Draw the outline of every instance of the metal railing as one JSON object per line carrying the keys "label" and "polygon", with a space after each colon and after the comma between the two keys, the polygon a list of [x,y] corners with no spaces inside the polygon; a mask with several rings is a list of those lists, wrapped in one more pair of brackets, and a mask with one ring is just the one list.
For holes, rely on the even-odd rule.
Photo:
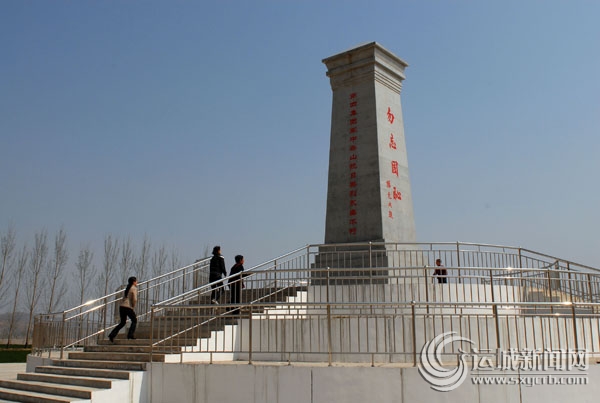
{"label": "metal railing", "polygon": [[[345,269],[351,269],[360,274],[360,282],[369,277],[370,282],[382,281],[387,283],[389,273],[395,270],[400,277],[404,269],[414,267],[430,267],[433,273],[436,258],[441,260],[457,283],[469,281],[471,272],[483,268],[492,276],[529,276],[536,279],[540,287],[550,289],[555,288],[568,289],[571,295],[594,302],[599,290],[592,280],[593,276],[600,273],[598,269],[521,248],[483,244],[465,243],[385,243],[369,242],[365,243],[307,245],[248,269],[245,273],[253,276],[248,289],[276,289],[284,288],[289,284],[295,285],[299,281],[318,283],[318,277],[323,271],[318,271],[309,278],[299,273],[310,268],[334,268],[338,277],[347,275]],[[212,284],[205,284],[195,289],[161,302],[161,305],[168,305],[203,301],[208,303],[208,296],[213,288],[225,291],[228,287],[229,276]],[[263,293],[256,295],[252,302],[259,302]]]}
{"label": "metal railing", "polygon": [[[356,302],[282,303],[274,313],[270,304],[255,304],[245,307],[236,315],[217,314],[203,306],[168,307],[172,314],[152,323],[156,332],[171,332],[180,325],[179,321],[202,323],[194,332],[180,332],[178,339],[171,339],[170,343],[154,346],[151,353],[159,351],[173,351],[173,347],[181,349],[180,357],[182,361],[185,354],[193,354],[191,361],[215,362],[223,360],[297,362],[343,362],[379,364],[390,363],[406,363],[417,365],[417,357],[425,344],[441,333],[454,332],[471,340],[479,351],[491,353],[495,360],[497,350],[542,351],[584,350],[591,356],[600,356],[599,303],[518,302],[438,302],[399,301],[395,302]],[[462,343],[445,346],[442,353],[445,362],[456,362]],[[228,305],[218,308],[227,311],[236,307]],[[174,319],[184,315],[186,319]]]}
{"label": "metal railing", "polygon": [[[412,328],[425,338],[437,333],[437,328],[477,327],[486,341],[475,340],[479,345],[489,347],[493,335],[497,345],[527,347],[558,344],[536,339],[524,344],[532,330],[539,335],[545,334],[552,325],[549,319],[576,317],[580,328],[591,327],[590,318],[597,318],[599,305],[595,301],[600,289],[600,273],[570,272],[568,276],[556,276],[556,261],[544,266],[536,259],[540,268],[448,267],[444,283],[438,282],[443,278],[433,275],[434,267],[352,267],[340,264],[357,258],[339,250],[338,268],[315,268],[314,258],[297,256],[308,251],[298,250],[260,267],[248,270],[239,304],[210,305],[210,295],[212,285],[225,289],[227,281],[207,285],[187,294],[155,305],[152,312],[151,343],[156,349],[182,347],[182,352],[207,353],[212,361],[214,355],[228,354],[232,359],[299,360],[323,360],[324,343],[331,344],[330,337],[337,341],[327,360],[340,360],[339,355],[349,355],[356,361],[360,355],[379,362],[393,362],[413,355],[417,350],[408,348],[406,330]],[[593,341],[575,333],[568,333],[570,338],[567,344],[582,344],[598,353],[598,336]],[[512,326],[513,322],[522,326],[536,318],[536,323],[527,325],[520,342],[512,339],[520,334]],[[331,255],[326,259],[330,263],[336,260]],[[403,349],[390,347],[391,341]],[[425,257],[436,258],[425,254],[421,256],[421,264]],[[507,264],[502,258],[499,265]]]}
{"label": "metal railing", "polygon": [[[564,299],[566,294],[572,302],[596,302],[598,294],[597,269],[518,247],[468,243],[385,243],[370,242],[353,244],[327,244],[307,245],[251,268],[246,273],[243,305],[259,305],[285,299],[297,290],[304,289],[309,285],[336,284],[356,285],[365,284],[385,284],[412,276],[409,269],[422,270],[421,277],[427,281],[431,280],[432,267],[436,258],[441,258],[449,271],[450,281],[445,289],[449,294],[453,283],[455,288],[480,290],[474,285],[500,281],[525,284],[531,294],[550,295],[547,300]],[[60,313],[36,316],[33,343],[34,353],[60,349],[62,357],[65,348],[92,344],[117,322],[118,303],[122,290]],[[209,304],[211,287],[227,289],[229,279],[207,285],[209,257],[165,275],[138,284],[139,304],[136,310],[140,321],[150,321],[151,317],[167,317],[171,314],[169,306],[181,306],[185,304],[195,304],[205,309]],[[428,287],[411,290],[411,301],[432,301],[437,295],[429,295]],[[168,336],[154,337],[153,344],[157,345],[179,337],[180,331],[193,332],[193,330],[179,329]],[[324,270],[328,266],[335,271],[336,279],[327,279]],[[446,295],[440,294],[439,298],[451,298],[455,293]],[[482,276],[482,266],[487,272]],[[512,274],[505,268],[512,268]]]}
{"label": "metal railing", "polygon": [[[122,298],[123,289],[64,311],[56,313],[37,315],[35,319],[32,346],[33,353],[40,355],[46,351],[49,355],[52,350],[60,350],[61,359],[65,349],[93,344],[109,330],[119,321],[119,303]],[[152,305],[178,294],[184,293],[208,281],[209,262],[211,258],[204,258],[191,264],[143,282],[138,282],[138,302],[136,308],[137,317],[139,321],[149,321],[149,315]]]}

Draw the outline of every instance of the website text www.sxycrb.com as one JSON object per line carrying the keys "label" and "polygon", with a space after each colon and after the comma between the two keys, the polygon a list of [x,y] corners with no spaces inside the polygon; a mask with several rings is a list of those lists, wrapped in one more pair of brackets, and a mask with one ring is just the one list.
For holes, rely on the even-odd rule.
{"label": "website text www.sxycrb.com", "polygon": [[543,376],[513,376],[515,377],[507,376],[473,376],[471,380],[473,384],[484,385],[523,385],[527,386],[548,385],[587,385],[589,380],[586,376],[561,376],[545,375]]}

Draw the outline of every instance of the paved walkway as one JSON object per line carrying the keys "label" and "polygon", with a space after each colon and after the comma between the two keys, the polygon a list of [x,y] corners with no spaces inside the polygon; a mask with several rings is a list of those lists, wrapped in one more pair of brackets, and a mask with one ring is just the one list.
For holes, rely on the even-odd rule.
{"label": "paved walkway", "polygon": [[26,363],[2,363],[0,366],[0,379],[16,379],[18,373],[22,372],[26,372]]}

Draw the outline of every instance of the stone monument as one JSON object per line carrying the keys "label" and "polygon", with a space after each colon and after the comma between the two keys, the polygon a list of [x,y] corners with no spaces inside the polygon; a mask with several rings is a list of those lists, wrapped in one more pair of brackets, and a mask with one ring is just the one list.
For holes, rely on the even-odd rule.
{"label": "stone monument", "polygon": [[[325,244],[366,242],[391,243],[416,241],[415,228],[400,96],[406,63],[376,42],[372,42],[324,59],[333,92],[325,235]],[[381,251],[376,267],[389,267],[384,247],[380,245]],[[354,258],[347,262],[347,267],[369,267],[362,258]],[[324,259],[329,248],[323,247],[316,262],[318,267],[329,265]]]}

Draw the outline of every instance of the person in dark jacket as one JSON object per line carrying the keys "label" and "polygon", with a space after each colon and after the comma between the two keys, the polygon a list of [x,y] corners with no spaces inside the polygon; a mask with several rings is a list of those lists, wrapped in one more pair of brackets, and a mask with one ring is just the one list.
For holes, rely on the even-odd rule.
{"label": "person in dark jacket", "polygon": [[447,283],[447,270],[442,264],[442,260],[438,258],[435,262],[436,266],[436,268],[434,271],[434,276],[436,276],[438,281],[438,283]]}
{"label": "person in dark jacket", "polygon": [[[244,271],[243,262],[244,264],[244,257],[241,255],[235,255],[235,265],[231,268],[230,273],[229,285],[230,291],[230,304],[237,304],[241,302],[241,298],[242,288],[244,288],[243,279],[242,281],[243,276],[242,272]],[[230,313],[235,314],[239,314],[240,312],[239,308],[236,308]]]}
{"label": "person in dark jacket", "polygon": [[223,284],[218,280],[221,280],[223,276],[227,276],[224,259],[221,254],[221,246],[215,246],[212,251],[213,256],[210,261],[210,268],[209,281],[211,284],[212,291],[211,294],[211,302],[217,305],[223,290]]}

